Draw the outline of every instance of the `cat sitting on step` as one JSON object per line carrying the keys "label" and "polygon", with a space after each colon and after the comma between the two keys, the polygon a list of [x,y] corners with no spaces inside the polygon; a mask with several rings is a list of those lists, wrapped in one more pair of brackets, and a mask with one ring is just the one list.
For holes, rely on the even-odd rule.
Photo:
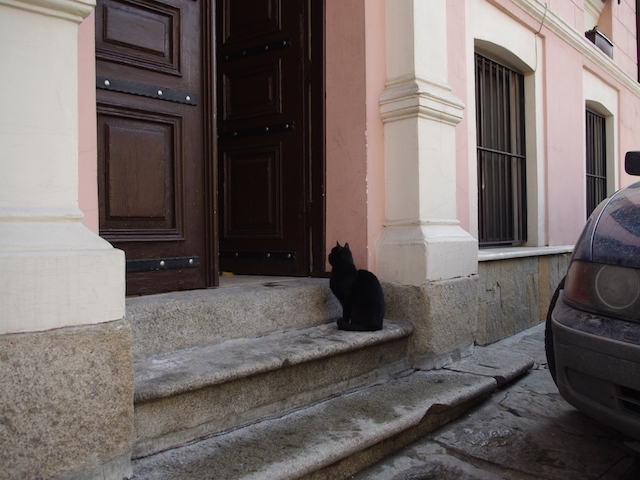
{"label": "cat sitting on step", "polygon": [[337,322],[339,329],[354,331],[373,331],[382,329],[385,310],[385,302],[383,292],[380,283],[374,274],[366,270],[357,270],[354,263],[352,254],[347,243],[342,247],[338,242],[329,255],[328,259],[333,268],[330,279],[330,288],[340,302],[343,308],[343,316]]}

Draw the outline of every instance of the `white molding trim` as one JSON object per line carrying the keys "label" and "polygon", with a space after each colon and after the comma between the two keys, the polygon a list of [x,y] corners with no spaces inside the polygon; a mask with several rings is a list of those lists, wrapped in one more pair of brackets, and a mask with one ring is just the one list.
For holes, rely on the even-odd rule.
{"label": "white molding trim", "polygon": [[85,18],[92,12],[96,4],[94,0],[0,0],[0,4],[34,13],[38,13],[47,16],[71,21],[79,24]]}
{"label": "white molding trim", "polygon": [[564,246],[527,247],[512,247],[490,248],[482,248],[478,250],[478,261],[480,262],[502,260],[518,258],[537,257],[549,255],[555,255],[573,253],[574,245],[566,245]]}
{"label": "white molding trim", "polygon": [[388,82],[386,87],[379,97],[381,115],[384,123],[410,118],[434,119],[453,126],[457,125],[462,119],[465,106],[460,100],[451,93],[451,88],[447,85],[437,83],[411,75],[408,75]]}
{"label": "white molding trim", "polygon": [[613,78],[621,83],[633,94],[640,98],[640,84],[609,57],[602,52],[581,33],[574,28],[552,10],[547,8],[547,5],[539,0],[511,0],[511,2],[555,34],[575,49],[585,57],[610,74]]}
{"label": "white molding trim", "polygon": [[77,208],[53,207],[4,207],[0,206],[0,223],[17,222],[81,222],[85,215]]}
{"label": "white molding trim", "polygon": [[408,219],[384,220],[384,226],[387,227],[403,226],[404,227],[417,227],[440,226],[460,226],[460,221],[456,219],[449,219],[433,218],[421,219],[417,220],[412,218],[406,218]]}
{"label": "white molding trim", "polygon": [[601,0],[584,0],[584,8],[585,12],[586,12],[592,16],[597,20],[600,16],[604,8],[604,2]]}

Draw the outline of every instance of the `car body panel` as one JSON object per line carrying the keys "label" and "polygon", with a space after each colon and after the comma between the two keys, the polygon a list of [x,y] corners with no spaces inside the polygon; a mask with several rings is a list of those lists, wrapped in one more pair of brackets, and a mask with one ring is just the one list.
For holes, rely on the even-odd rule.
{"label": "car body panel", "polygon": [[[612,332],[618,328],[617,322],[626,323],[632,334],[640,334],[640,325],[590,314],[586,318],[576,321],[575,310],[565,304],[560,297],[552,316],[552,326],[554,334],[554,345],[556,365],[556,382],[560,393],[565,400],[584,413],[640,441],[640,393],[638,380],[640,375],[640,337],[635,343],[613,337],[620,336]],[[576,323],[580,324],[578,329]]]}
{"label": "car body panel", "polygon": [[[571,262],[580,261],[573,270],[570,266],[566,282],[559,287],[560,293],[548,316],[547,327],[553,348],[547,355],[554,362],[556,383],[563,398],[582,412],[640,441],[640,312],[612,308],[606,311],[590,311],[588,306],[565,298],[563,288],[574,288],[579,284],[581,293],[592,291],[590,280],[578,273],[586,261],[596,269],[611,265],[635,269],[640,279],[640,181],[620,190],[600,204],[590,216],[574,249]],[[640,152],[633,152],[634,167],[640,166]]]}
{"label": "car body panel", "polygon": [[573,259],[580,259],[599,263],[640,268],[640,181],[617,192],[613,196],[602,202],[590,216],[574,250]]}

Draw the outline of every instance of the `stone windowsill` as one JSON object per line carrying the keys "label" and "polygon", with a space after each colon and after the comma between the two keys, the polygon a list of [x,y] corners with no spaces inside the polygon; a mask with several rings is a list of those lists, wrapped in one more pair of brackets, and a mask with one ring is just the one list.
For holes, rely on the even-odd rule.
{"label": "stone windowsill", "polygon": [[503,260],[517,258],[571,253],[573,250],[573,245],[568,245],[564,246],[525,247],[512,247],[490,248],[483,248],[478,250],[478,262],[488,261]]}

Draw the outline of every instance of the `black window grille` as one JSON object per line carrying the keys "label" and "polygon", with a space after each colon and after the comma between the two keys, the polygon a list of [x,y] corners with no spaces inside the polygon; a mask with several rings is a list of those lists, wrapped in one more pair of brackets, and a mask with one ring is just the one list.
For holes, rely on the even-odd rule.
{"label": "black window grille", "polygon": [[606,121],[604,117],[590,110],[586,110],[586,166],[587,218],[601,201],[605,199],[607,195],[606,184],[607,186],[606,169]]}
{"label": "black window grille", "polygon": [[477,150],[479,233],[479,246],[517,245],[524,243],[527,238],[526,173],[524,113],[524,76],[517,72],[476,53],[476,98]]}

